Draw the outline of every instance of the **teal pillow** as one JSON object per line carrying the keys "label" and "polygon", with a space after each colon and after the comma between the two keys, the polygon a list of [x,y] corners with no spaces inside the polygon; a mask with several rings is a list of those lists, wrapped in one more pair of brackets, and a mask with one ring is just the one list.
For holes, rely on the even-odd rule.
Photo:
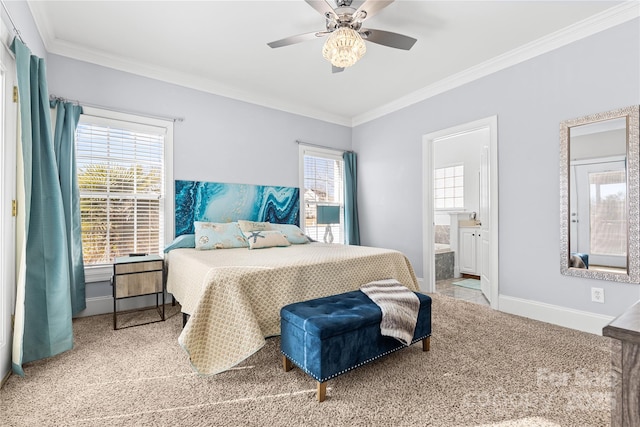
{"label": "teal pillow", "polygon": [[309,243],[309,239],[299,227],[293,224],[275,224],[271,223],[271,229],[280,231],[287,239],[291,244],[304,244]]}
{"label": "teal pillow", "polygon": [[195,248],[195,234],[185,234],[180,236],[176,237],[172,243],[165,247],[164,253],[168,253],[170,251],[174,249],[181,248]]}
{"label": "teal pillow", "polygon": [[248,247],[248,244],[237,222],[223,223],[199,222],[199,221],[194,222],[195,236],[195,248],[201,250]]}

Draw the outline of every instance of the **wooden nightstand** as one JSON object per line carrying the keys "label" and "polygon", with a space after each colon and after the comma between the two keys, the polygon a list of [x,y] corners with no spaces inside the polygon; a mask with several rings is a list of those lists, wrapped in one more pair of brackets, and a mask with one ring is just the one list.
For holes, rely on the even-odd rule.
{"label": "wooden nightstand", "polygon": [[[164,264],[163,258],[158,255],[147,255],[145,256],[127,256],[115,258],[114,263],[114,270],[112,278],[114,307],[113,312],[113,317],[114,329],[118,329],[117,324],[117,301],[122,299],[141,296],[145,295],[156,294],[156,308],[162,320],[159,320],[131,326],[136,326],[165,320],[165,289]],[[158,298],[158,293],[162,293],[162,306],[160,309]]]}

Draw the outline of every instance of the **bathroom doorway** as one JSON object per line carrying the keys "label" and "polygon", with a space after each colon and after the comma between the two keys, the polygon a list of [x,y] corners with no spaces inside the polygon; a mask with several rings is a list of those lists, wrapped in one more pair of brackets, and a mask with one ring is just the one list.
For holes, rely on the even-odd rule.
{"label": "bathroom doorway", "polygon": [[497,116],[488,118],[439,131],[423,136],[424,237],[423,242],[425,286],[427,292],[434,292],[438,282],[438,291],[451,296],[485,304],[498,309],[497,208]]}

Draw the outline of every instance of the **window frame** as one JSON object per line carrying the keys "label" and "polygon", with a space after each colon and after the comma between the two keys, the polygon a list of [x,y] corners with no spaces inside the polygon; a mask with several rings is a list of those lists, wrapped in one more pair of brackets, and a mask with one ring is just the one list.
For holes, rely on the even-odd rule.
{"label": "window frame", "polygon": [[[81,122],[83,116],[95,117],[97,122],[109,123],[126,122],[132,124],[139,129],[144,127],[165,128],[165,134],[163,151],[164,161],[164,177],[163,181],[164,189],[164,197],[160,199],[160,211],[162,216],[163,228],[161,245],[166,245],[172,241],[175,231],[174,219],[175,207],[173,168],[173,156],[174,122],[170,120],[144,116],[94,107],[83,106],[83,112],[80,117]],[[111,281],[113,270],[112,264],[102,264],[99,265],[84,266],[86,283]]]}
{"label": "window frame", "polygon": [[[307,156],[318,157],[343,162],[342,175],[343,173],[343,188],[344,186],[345,178],[344,161],[343,157],[344,151],[335,149],[324,148],[299,144],[299,186],[300,190],[299,194],[300,206],[300,228],[307,234],[305,219],[305,212],[306,204],[304,198],[305,190],[304,157]],[[334,244],[345,244],[345,240],[344,207],[344,187],[342,190],[342,201],[339,205],[341,208],[341,221],[340,225],[341,229],[342,242],[334,242]]]}

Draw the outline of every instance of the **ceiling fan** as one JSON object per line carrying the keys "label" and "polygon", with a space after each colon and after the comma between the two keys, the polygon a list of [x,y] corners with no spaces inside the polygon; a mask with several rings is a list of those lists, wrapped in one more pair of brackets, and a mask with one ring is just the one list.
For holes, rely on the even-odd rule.
{"label": "ceiling fan", "polygon": [[392,32],[374,29],[363,28],[362,25],[365,20],[373,16],[395,0],[366,0],[356,9],[351,6],[353,0],[336,0],[337,7],[333,8],[326,0],[305,0],[308,4],[323,15],[326,19],[326,30],[292,36],[268,43],[271,48],[276,48],[328,36],[323,48],[323,57],[331,62],[333,72],[340,72],[356,63],[366,52],[366,46],[363,40],[390,47],[406,50],[410,50],[417,40],[408,36]]}

